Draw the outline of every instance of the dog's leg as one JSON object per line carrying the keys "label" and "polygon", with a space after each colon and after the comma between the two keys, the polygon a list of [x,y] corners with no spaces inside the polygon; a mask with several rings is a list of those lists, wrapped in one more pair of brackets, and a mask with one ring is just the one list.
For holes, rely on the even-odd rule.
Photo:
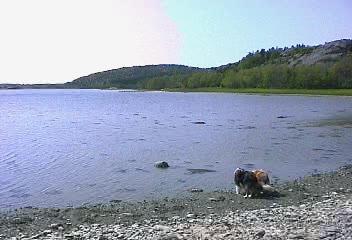
{"label": "dog's leg", "polygon": [[251,198],[255,195],[255,191],[252,187],[251,189],[249,189],[248,193],[249,193],[248,197]]}
{"label": "dog's leg", "polygon": [[245,187],[244,191],[245,189],[245,193],[244,198],[247,198],[248,196],[248,194],[249,192],[247,187]]}
{"label": "dog's leg", "polygon": [[252,189],[249,189],[248,192],[248,198],[251,198],[253,194],[253,193]]}
{"label": "dog's leg", "polygon": [[235,188],[236,190],[236,194],[240,194],[240,191],[238,186],[236,184]]}

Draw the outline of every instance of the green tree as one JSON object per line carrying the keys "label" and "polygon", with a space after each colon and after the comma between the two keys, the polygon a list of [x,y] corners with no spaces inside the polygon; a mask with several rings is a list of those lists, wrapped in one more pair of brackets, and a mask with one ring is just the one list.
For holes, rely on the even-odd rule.
{"label": "green tree", "polygon": [[330,74],[330,78],[334,80],[336,83],[336,87],[341,88],[352,88],[352,57],[351,55],[344,58],[340,61],[335,64],[334,65],[331,69]]}

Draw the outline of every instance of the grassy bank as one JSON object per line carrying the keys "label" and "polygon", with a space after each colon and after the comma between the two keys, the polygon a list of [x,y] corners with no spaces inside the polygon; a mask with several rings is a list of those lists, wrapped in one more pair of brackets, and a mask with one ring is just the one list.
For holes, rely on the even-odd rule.
{"label": "grassy bank", "polygon": [[253,88],[240,88],[236,89],[230,88],[219,88],[213,87],[215,88],[189,88],[185,89],[181,88],[169,89],[165,89],[165,91],[178,92],[217,92],[238,93],[261,94],[292,94],[313,95],[327,95],[348,96],[352,96],[352,89],[275,89]]}

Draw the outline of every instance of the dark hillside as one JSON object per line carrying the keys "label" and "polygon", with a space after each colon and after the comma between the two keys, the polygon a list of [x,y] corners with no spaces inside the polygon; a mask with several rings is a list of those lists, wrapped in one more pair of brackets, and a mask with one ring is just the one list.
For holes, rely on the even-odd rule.
{"label": "dark hillside", "polygon": [[146,65],[148,66],[143,66],[127,67],[95,73],[87,76],[81,77],[71,82],[65,84],[72,87],[87,88],[108,88],[112,87],[119,88],[129,88],[134,89],[143,87],[144,84],[147,80],[158,77],[166,77],[182,75],[188,75],[195,72],[203,72],[206,70],[202,69],[193,67],[189,67],[181,65]]}

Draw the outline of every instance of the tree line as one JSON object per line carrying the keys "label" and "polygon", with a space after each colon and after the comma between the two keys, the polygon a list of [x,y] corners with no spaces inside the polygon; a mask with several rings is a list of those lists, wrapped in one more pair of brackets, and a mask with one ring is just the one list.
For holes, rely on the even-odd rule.
{"label": "tree line", "polygon": [[[261,53],[249,54],[235,66],[223,71],[216,71],[197,72],[190,74],[177,74],[169,76],[155,77],[139,83],[139,88],[152,89],[177,88],[194,88],[215,87],[238,88],[284,88],[307,89],[330,88],[352,88],[352,55],[348,55],[334,63],[321,63],[313,65],[300,65],[292,66],[287,63],[282,61],[283,57],[279,58],[280,53],[284,49],[270,49]],[[311,51],[311,48],[297,47],[297,51]]]}

